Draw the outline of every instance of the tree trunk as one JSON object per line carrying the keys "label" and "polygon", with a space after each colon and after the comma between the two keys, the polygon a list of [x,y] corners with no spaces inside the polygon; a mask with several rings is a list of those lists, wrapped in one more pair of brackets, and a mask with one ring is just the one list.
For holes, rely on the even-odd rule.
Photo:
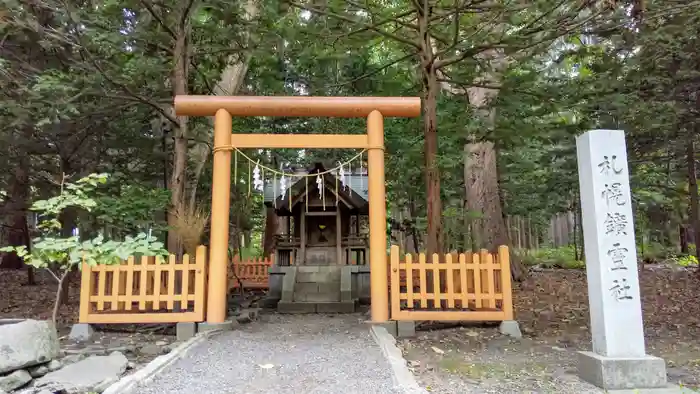
{"label": "tree trunk", "polygon": [[440,193],[440,174],[437,159],[438,148],[437,125],[437,115],[436,111],[438,90],[437,77],[431,65],[423,70],[424,114],[424,150],[426,193],[427,227],[427,251],[428,255],[442,252],[442,203]]}
{"label": "tree trunk", "polygon": [[[169,228],[167,247],[171,253],[179,254],[181,246],[177,232],[172,230],[176,222],[178,212],[183,212],[186,177],[187,156],[188,148],[187,117],[179,116],[177,120],[177,126],[174,131],[173,166],[169,187],[171,191],[171,201],[168,219]],[[174,65],[171,80],[174,96],[187,94],[188,62],[188,19],[187,15],[182,15],[181,23],[177,24],[175,31],[177,35],[174,44],[173,57]]]}
{"label": "tree trunk", "polygon": [[275,240],[274,237],[277,232],[278,222],[278,218],[273,207],[266,207],[266,219],[263,240],[263,256],[266,257],[272,254],[274,249],[274,244]]}
{"label": "tree trunk", "polygon": [[[7,241],[10,246],[23,246],[29,244],[29,236],[26,222],[27,204],[29,197],[29,164],[28,157],[20,153],[17,159],[17,162],[11,178],[8,193],[8,200],[3,210],[9,218],[9,226],[5,230],[7,233]],[[0,268],[21,269],[24,265],[23,260],[14,253],[5,253],[0,263]]]}
{"label": "tree trunk", "polygon": [[[465,183],[468,210],[479,213],[479,217],[472,220],[472,232],[480,239],[479,247],[495,252],[499,246],[511,244],[503,215],[499,197],[498,172],[496,160],[496,151],[492,142],[483,142],[466,145]],[[526,272],[525,268],[516,258],[516,254],[511,254],[511,269],[514,280],[521,280]]]}
{"label": "tree trunk", "polygon": [[[694,147],[694,135],[691,133],[687,142],[687,167],[688,173],[689,195],[690,200],[689,209],[689,220],[695,234],[700,234],[699,200]],[[698,247],[696,241],[695,255],[699,262],[700,260],[700,247]],[[697,272],[700,276],[700,267]]]}

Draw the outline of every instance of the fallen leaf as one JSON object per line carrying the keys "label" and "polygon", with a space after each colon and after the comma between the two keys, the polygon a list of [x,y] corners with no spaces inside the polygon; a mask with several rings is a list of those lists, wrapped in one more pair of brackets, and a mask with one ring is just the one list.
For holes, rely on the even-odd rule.
{"label": "fallen leaf", "polygon": [[468,336],[473,337],[478,337],[479,335],[479,333],[473,330],[471,330],[464,333]]}
{"label": "fallen leaf", "polygon": [[433,347],[430,348],[436,353],[441,354],[445,354],[444,350],[441,349],[433,346]]}

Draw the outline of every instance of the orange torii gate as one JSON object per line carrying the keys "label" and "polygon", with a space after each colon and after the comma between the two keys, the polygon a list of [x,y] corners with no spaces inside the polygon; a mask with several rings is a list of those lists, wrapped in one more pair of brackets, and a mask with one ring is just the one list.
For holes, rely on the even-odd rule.
{"label": "orange torii gate", "polygon": [[[386,216],[383,117],[419,117],[421,112],[421,99],[416,97],[311,97],[307,96],[285,97],[180,95],[175,97],[174,104],[176,116],[215,116],[211,223],[207,317],[209,323],[223,323],[226,318],[226,308],[231,172],[231,152],[232,148],[295,148],[299,149],[334,148],[351,148],[368,149],[368,182],[370,245],[371,320],[375,322],[386,322],[389,317],[388,290],[386,256]],[[339,134],[335,135],[319,134],[232,134],[232,116],[258,116],[367,118],[367,134]]]}

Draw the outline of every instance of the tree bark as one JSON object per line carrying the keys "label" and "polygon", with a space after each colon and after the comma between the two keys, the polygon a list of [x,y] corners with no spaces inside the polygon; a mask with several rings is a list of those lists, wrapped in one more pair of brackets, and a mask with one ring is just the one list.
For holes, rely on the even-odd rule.
{"label": "tree bark", "polygon": [[[696,168],[694,146],[694,137],[693,133],[690,133],[686,146],[688,179],[690,204],[689,205],[689,218],[694,234],[700,234],[699,198],[698,193],[698,188]],[[700,247],[698,247],[696,242],[695,256],[700,262]],[[700,267],[697,272],[700,276]]]}
{"label": "tree bark", "polygon": [[[186,181],[187,157],[188,148],[187,117],[177,116],[177,126],[174,131],[173,166],[169,187],[171,191],[171,201],[168,222],[170,228],[174,228],[178,212],[184,212],[184,197]],[[173,52],[174,65],[171,77],[171,83],[174,96],[187,94],[188,68],[188,24],[188,8],[184,8],[174,31],[176,35]],[[167,248],[172,253],[179,254],[181,247],[177,232],[170,230],[168,234]]]}
{"label": "tree bark", "polygon": [[263,240],[263,257],[266,257],[272,254],[274,250],[274,244],[275,240],[274,237],[277,232],[278,222],[278,218],[273,207],[266,207],[266,217],[264,233]]}
{"label": "tree bark", "polygon": [[[26,220],[27,208],[27,203],[29,199],[29,167],[28,156],[19,154],[18,161],[12,175],[8,192],[8,202],[3,209],[10,218],[8,228],[4,229],[7,231],[7,241],[10,246],[24,246],[30,243]],[[0,268],[13,269],[21,269],[24,265],[23,260],[14,253],[5,253],[0,263]]]}

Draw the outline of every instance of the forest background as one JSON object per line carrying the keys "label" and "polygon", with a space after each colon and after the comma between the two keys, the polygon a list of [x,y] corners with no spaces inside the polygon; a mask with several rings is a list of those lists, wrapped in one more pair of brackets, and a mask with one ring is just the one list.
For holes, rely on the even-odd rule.
{"label": "forest background", "polygon": [[[589,129],[621,129],[626,131],[638,248],[645,261],[674,260],[686,265],[698,262],[693,234],[700,234],[696,148],[700,123],[700,71],[698,1],[656,0],[611,1],[555,0],[356,1],[346,0],[277,1],[167,0],[4,0],[0,13],[0,191],[0,245],[28,245],[35,234],[36,215],[29,211],[32,202],[56,194],[61,182],[95,173],[111,173],[91,213],[71,208],[61,215],[62,233],[101,234],[116,240],[137,232],[149,232],[163,240],[171,252],[180,253],[190,243],[207,243],[207,218],[211,193],[212,119],[174,116],[172,98],[177,94],[246,95],[414,96],[423,98],[423,117],[386,121],[387,199],[391,240],[409,252],[460,250],[510,244],[521,250],[520,264],[583,265],[575,136]],[[274,228],[258,194],[248,197],[249,166],[240,164],[231,194],[231,247],[247,256],[270,253]],[[235,118],[234,132],[275,133],[363,133],[363,119]],[[330,166],[358,152],[339,150],[253,150],[245,153],[271,168],[308,167],[319,161]],[[3,268],[22,268],[21,259],[6,254],[0,263]],[[561,215],[568,218],[562,231]]]}

